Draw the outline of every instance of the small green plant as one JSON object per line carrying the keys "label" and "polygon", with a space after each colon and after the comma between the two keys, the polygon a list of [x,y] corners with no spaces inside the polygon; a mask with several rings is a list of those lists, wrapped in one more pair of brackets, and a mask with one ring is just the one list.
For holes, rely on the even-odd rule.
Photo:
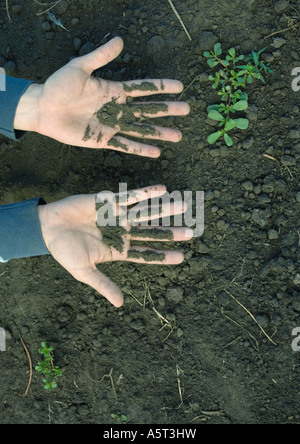
{"label": "small green plant", "polygon": [[47,347],[46,343],[42,341],[41,346],[42,348],[39,349],[39,353],[45,358],[42,362],[39,362],[35,369],[38,373],[44,376],[43,382],[45,383],[44,389],[51,390],[57,387],[57,383],[56,381],[58,377],[62,376],[62,372],[58,366],[54,366],[54,362],[53,347]]}
{"label": "small green plant", "polygon": [[209,135],[207,139],[208,143],[213,145],[222,135],[227,146],[233,146],[233,141],[228,133],[235,128],[243,130],[247,129],[249,125],[248,119],[244,118],[234,118],[235,112],[244,111],[248,108],[248,94],[243,89],[255,79],[264,82],[263,74],[268,73],[273,73],[268,64],[261,60],[261,55],[264,49],[257,52],[252,51],[249,56],[241,55],[237,55],[235,48],[230,48],[226,56],[222,57],[223,50],[220,43],[214,44],[214,50],[210,52],[206,51],[203,54],[206,59],[208,64],[212,69],[218,66],[219,70],[213,75],[209,75],[209,80],[213,82],[212,88],[218,90],[218,94],[221,98],[221,103],[209,106],[207,110],[209,118],[219,122],[219,130]]}
{"label": "small green plant", "polygon": [[119,413],[111,414],[111,418],[115,421],[119,423],[123,423],[127,421],[127,419],[126,415],[121,414],[118,412]]}

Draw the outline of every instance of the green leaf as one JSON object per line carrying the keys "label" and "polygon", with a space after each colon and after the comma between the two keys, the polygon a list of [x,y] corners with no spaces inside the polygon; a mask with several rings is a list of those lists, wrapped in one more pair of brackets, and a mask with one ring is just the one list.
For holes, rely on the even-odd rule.
{"label": "green leaf", "polygon": [[252,52],[252,58],[256,66],[258,64],[259,60],[259,53],[257,53],[253,51]]}
{"label": "green leaf", "polygon": [[246,110],[248,107],[248,102],[245,100],[241,100],[237,102],[232,106],[232,108],[233,110],[240,111]]}
{"label": "green leaf", "polygon": [[218,132],[213,133],[208,136],[207,139],[208,143],[212,145],[221,137],[222,133],[222,131],[218,131]]}
{"label": "green leaf", "polygon": [[229,66],[230,65],[230,61],[225,59],[223,60],[222,61],[225,66]]}
{"label": "green leaf", "polygon": [[230,56],[233,58],[235,58],[236,53],[234,48],[230,48],[228,52],[229,52]]}
{"label": "green leaf", "polygon": [[233,145],[233,141],[229,135],[225,133],[224,135],[224,139],[226,143],[227,146],[229,147]]}
{"label": "green leaf", "polygon": [[213,68],[218,65],[218,62],[211,58],[207,60],[207,64],[211,67],[209,68]]}
{"label": "green leaf", "polygon": [[222,54],[222,50],[221,45],[220,43],[216,43],[214,46],[214,52],[216,56],[218,56]]}
{"label": "green leaf", "polygon": [[214,105],[210,105],[207,107],[207,111],[208,113],[212,110],[216,110],[218,111],[221,105],[217,104],[212,104]]}
{"label": "green leaf", "polygon": [[236,121],[232,119],[230,119],[229,121],[228,119],[228,123],[227,121],[224,128],[226,132],[232,130],[234,128],[235,128],[236,125]]}
{"label": "green leaf", "polygon": [[235,126],[240,129],[244,130],[248,128],[249,126],[249,121],[248,119],[241,118],[233,120],[235,121]]}
{"label": "green leaf", "polygon": [[215,120],[221,122],[225,119],[224,118],[223,115],[216,110],[211,110],[208,115],[209,118],[213,120]]}
{"label": "green leaf", "polygon": [[240,100],[243,100],[248,101],[248,94],[245,92],[241,92],[240,96],[239,97]]}
{"label": "green leaf", "polygon": [[206,50],[203,54],[204,57],[208,58],[212,57],[211,53],[207,51]]}

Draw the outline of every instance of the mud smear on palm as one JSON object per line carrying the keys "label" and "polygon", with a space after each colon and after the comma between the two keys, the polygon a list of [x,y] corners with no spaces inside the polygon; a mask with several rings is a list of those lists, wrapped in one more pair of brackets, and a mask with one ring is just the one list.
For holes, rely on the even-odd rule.
{"label": "mud smear on palm", "polygon": [[[148,118],[155,116],[159,113],[168,111],[168,105],[161,103],[134,103],[120,104],[117,102],[117,98],[114,97],[111,102],[106,104],[95,113],[95,115],[101,125],[119,129],[119,131],[125,133],[132,132],[136,133],[137,137],[145,138],[150,136],[159,138],[161,134],[151,125],[143,122]],[[129,151],[126,144],[120,142],[113,138],[107,145],[117,148],[121,148],[125,151]],[[90,125],[88,125],[85,132],[83,139],[85,141],[92,137],[94,133],[91,130]],[[101,141],[102,137],[102,133],[100,132],[97,138],[97,142]],[[151,90],[148,83],[147,83],[147,87],[145,90]],[[154,84],[149,84],[154,86],[157,89]]]}
{"label": "mud smear on palm", "polygon": [[132,249],[128,251],[128,258],[131,259],[136,259],[140,260],[141,259],[148,263],[151,262],[163,262],[165,259],[165,254],[161,252],[158,252],[154,250],[149,250],[141,251]]}
{"label": "mud smear on palm", "polygon": [[98,224],[98,213],[105,205],[106,207],[105,212],[101,216],[104,220],[108,220],[114,213],[113,209],[114,205],[108,202],[102,203],[96,202],[97,220],[96,224],[98,228],[101,232],[103,241],[109,248],[113,248],[119,252],[123,254],[125,244],[124,243],[123,237],[127,232],[124,227],[120,226],[118,217],[115,217],[115,226],[109,225],[103,226]]}

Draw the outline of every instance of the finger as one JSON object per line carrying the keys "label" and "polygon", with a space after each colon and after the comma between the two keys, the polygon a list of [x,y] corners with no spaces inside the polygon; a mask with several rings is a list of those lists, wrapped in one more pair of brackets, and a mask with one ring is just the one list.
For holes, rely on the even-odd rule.
{"label": "finger", "polygon": [[155,118],[171,116],[179,116],[188,115],[190,112],[190,106],[185,102],[143,102],[139,103],[133,103],[129,105],[131,110],[136,118]]}
{"label": "finger", "polygon": [[81,68],[89,74],[111,62],[113,60],[120,54],[123,49],[124,44],[122,39],[120,37],[116,37],[104,45],[87,55],[77,58],[75,61],[81,65]]}
{"label": "finger", "polygon": [[169,251],[150,249],[146,247],[132,246],[128,253],[128,257],[125,261],[144,264],[163,265],[174,265],[182,263],[184,260],[184,256],[181,252],[175,251]]}
{"label": "finger", "polygon": [[123,82],[123,86],[124,90],[128,97],[139,97],[152,95],[159,94],[177,94],[183,91],[183,86],[182,82],[176,80],[164,79],[147,79],[141,80],[129,81]]}
{"label": "finger", "polygon": [[172,142],[177,143],[182,139],[182,134],[180,130],[175,129],[149,125],[145,124],[131,124],[127,125],[121,125],[118,133],[133,137],[140,138],[154,139],[159,140]]}
{"label": "finger", "polygon": [[138,142],[119,136],[114,136],[109,142],[107,146],[108,149],[123,152],[129,154],[133,154],[144,157],[154,158],[158,158],[161,153],[160,149],[151,145],[145,144]]}
{"label": "finger", "polygon": [[189,228],[184,227],[180,228],[164,227],[144,227],[138,226],[136,227],[132,227],[130,233],[130,239],[136,241],[145,241],[149,242],[154,241],[175,241],[173,242],[182,241],[186,241],[192,239],[193,235],[193,231]]}
{"label": "finger", "polygon": [[145,200],[161,197],[166,193],[166,187],[163,185],[156,185],[133,190],[131,190],[128,192],[122,192],[117,194],[119,201],[119,205],[131,206],[132,205]]}
{"label": "finger", "polygon": [[163,202],[162,205],[139,205],[136,207],[131,208],[128,212],[128,219],[130,223],[137,223],[146,222],[151,220],[155,220],[172,216],[182,214],[187,211],[187,205],[182,201],[175,202]]}
{"label": "finger", "polygon": [[95,267],[95,269],[88,269],[80,273],[80,278],[76,277],[79,281],[84,283],[90,286],[107,299],[110,303],[116,307],[122,307],[124,300],[123,295],[121,291],[113,281],[112,281]]}
{"label": "finger", "polygon": [[113,193],[109,191],[103,191],[93,196],[96,196],[96,203],[101,204],[111,200],[112,199],[115,204],[116,216],[120,215],[120,210],[124,211],[124,207],[130,206],[143,201],[147,200],[161,197],[166,194],[166,187],[163,185],[156,185],[142,188],[128,191],[125,189],[123,192],[121,188],[119,193]]}

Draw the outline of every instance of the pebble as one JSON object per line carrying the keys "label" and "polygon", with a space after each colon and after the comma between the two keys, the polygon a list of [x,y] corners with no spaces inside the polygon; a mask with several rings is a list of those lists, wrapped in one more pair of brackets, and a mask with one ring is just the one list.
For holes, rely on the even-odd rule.
{"label": "pebble", "polygon": [[158,35],[155,35],[148,41],[146,49],[146,52],[149,57],[152,57],[153,61],[158,64],[162,61],[166,46],[166,43],[164,38]]}
{"label": "pebble", "polygon": [[207,31],[205,31],[200,35],[199,40],[199,49],[202,51],[209,51],[213,50],[214,45],[218,42],[218,38],[213,32]]}
{"label": "pebble", "polygon": [[182,288],[180,287],[172,287],[174,288],[169,288],[166,293],[166,298],[170,301],[176,303],[178,303],[182,301],[184,292]]}
{"label": "pebble", "polygon": [[252,136],[250,136],[246,138],[242,143],[242,147],[245,149],[250,149],[254,143],[254,137]]}
{"label": "pebble", "polygon": [[16,73],[17,68],[15,63],[11,61],[7,61],[3,66],[3,68],[5,71],[6,75],[15,75]]}
{"label": "pebble", "polygon": [[12,12],[15,13],[19,13],[23,10],[23,6],[19,4],[16,4],[12,6]]}
{"label": "pebble", "polygon": [[268,233],[268,238],[271,240],[278,239],[279,235],[277,231],[274,229],[270,229]]}
{"label": "pebble", "polygon": [[246,111],[246,115],[250,122],[256,122],[258,118],[258,110],[256,106],[257,105],[252,104],[250,105],[249,105],[247,110]]}
{"label": "pebble", "polygon": [[281,163],[286,166],[290,166],[295,164],[296,163],[296,159],[293,157],[289,155],[283,155],[281,158]]}
{"label": "pebble", "polygon": [[82,46],[79,52],[79,55],[82,56],[86,55],[93,51],[95,49],[95,45],[91,42],[88,42]]}
{"label": "pebble", "polygon": [[80,38],[76,37],[74,39],[74,49],[77,51],[81,48],[82,42]]}
{"label": "pebble", "polygon": [[274,48],[278,49],[283,46],[286,42],[286,40],[284,38],[278,37],[276,38],[275,38],[271,46],[276,47]]}
{"label": "pebble", "polygon": [[52,29],[51,26],[50,22],[46,21],[42,23],[42,30],[46,32],[52,31],[50,30]]}
{"label": "pebble", "polygon": [[289,1],[287,0],[279,0],[275,3],[274,8],[277,13],[282,13],[288,6],[289,8]]}
{"label": "pebble", "polygon": [[207,254],[209,252],[209,248],[208,247],[204,242],[200,241],[199,240],[198,248],[198,252],[202,254]]}
{"label": "pebble", "polygon": [[255,209],[252,214],[252,218],[253,222],[263,228],[268,224],[268,216],[265,210],[259,209]]}
{"label": "pebble", "polygon": [[293,284],[296,285],[298,285],[299,287],[300,283],[300,274],[298,273],[297,273],[294,278],[293,280]]}
{"label": "pebble", "polygon": [[247,191],[253,191],[254,187],[251,181],[249,180],[248,180],[242,184],[243,188]]}
{"label": "pebble", "polygon": [[300,139],[300,129],[299,127],[295,127],[297,128],[294,128],[290,131],[288,136],[289,138],[294,140],[299,139]]}

